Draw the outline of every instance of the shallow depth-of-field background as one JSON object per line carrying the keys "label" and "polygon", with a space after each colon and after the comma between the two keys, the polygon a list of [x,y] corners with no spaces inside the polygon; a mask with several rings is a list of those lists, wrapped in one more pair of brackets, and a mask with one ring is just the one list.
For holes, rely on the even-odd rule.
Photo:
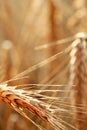
{"label": "shallow depth-of-field background", "polygon": [[[68,50],[72,43],[75,39],[72,40],[72,36],[73,36],[79,32],[83,32],[87,33],[87,0],[0,0],[0,81],[2,82],[9,79],[32,66],[37,64],[47,59],[60,52],[64,52],[64,53],[59,54],[59,56],[55,57],[53,61],[48,63],[42,67],[36,67],[35,71],[31,72],[32,73],[27,74],[28,78],[23,78],[19,80],[7,83],[11,86],[14,85],[23,84],[47,84],[66,85],[55,89],[60,89],[64,90],[69,88],[70,82],[70,75],[74,75],[70,71],[70,50],[65,52],[63,50]],[[82,74],[80,69],[78,69],[77,80],[80,76],[80,80],[79,87],[82,94],[80,95],[78,94],[80,98],[81,102],[78,107],[82,107],[83,111],[81,113],[77,114],[79,119],[76,119],[74,114],[76,114],[75,110],[73,110],[76,104],[72,105],[66,105],[66,100],[63,98],[66,97],[66,93],[58,93],[60,94],[53,93],[56,97],[60,97],[65,100],[65,104],[57,102],[58,107],[65,110],[64,112],[59,112],[58,116],[68,123],[70,125],[64,124],[67,126],[67,130],[72,130],[76,129],[79,120],[81,120],[81,130],[86,130],[87,126],[86,109],[87,109],[86,105],[87,101],[86,90],[87,84],[82,81],[87,79],[87,75]],[[8,106],[3,103],[0,103],[0,130],[34,130],[39,129],[26,119],[17,113]],[[41,120],[36,118],[38,117],[33,114],[32,118],[35,122],[37,121],[41,125],[43,124],[45,130],[51,130],[50,126],[45,123],[44,125]],[[73,96],[73,87],[70,95],[69,93],[67,101],[69,104],[73,104],[75,96]],[[55,44],[61,39],[66,39],[60,42],[64,44]],[[79,64],[79,56],[77,56],[77,61]],[[70,113],[65,113],[68,108]],[[87,71],[86,66],[84,71]],[[46,45],[49,47],[43,46],[41,45]],[[45,87],[42,85],[41,88]],[[42,48],[38,47],[42,46]],[[48,89],[50,89],[50,85],[49,87]],[[71,38],[71,40],[68,39]],[[57,129],[60,130],[62,129]]]}

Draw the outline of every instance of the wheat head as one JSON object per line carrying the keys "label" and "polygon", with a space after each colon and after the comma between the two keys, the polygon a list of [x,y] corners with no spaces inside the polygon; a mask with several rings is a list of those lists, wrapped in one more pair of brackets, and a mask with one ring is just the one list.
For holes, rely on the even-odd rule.
{"label": "wheat head", "polygon": [[84,126],[82,119],[83,121],[84,117],[83,119],[84,115],[82,111],[78,106],[79,106],[83,104],[83,96],[84,98],[83,94],[84,84],[86,83],[87,71],[86,72],[87,68],[86,70],[87,60],[87,51],[86,47],[87,41],[87,35],[84,33],[79,33],[76,35],[76,39],[72,44],[70,55],[71,59],[70,60],[70,84],[74,84],[75,85],[73,89],[77,92],[76,93],[75,92],[73,96],[74,98],[74,103],[76,107],[75,110],[76,111],[75,114],[75,123],[78,129],[81,130],[85,127]]}

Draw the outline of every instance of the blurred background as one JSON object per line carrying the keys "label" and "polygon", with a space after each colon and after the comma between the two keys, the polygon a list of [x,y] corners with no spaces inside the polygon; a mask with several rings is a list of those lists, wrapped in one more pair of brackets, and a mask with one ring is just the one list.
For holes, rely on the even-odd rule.
{"label": "blurred background", "polygon": [[[76,40],[71,38],[79,32],[87,33],[87,1],[85,0],[28,0],[0,0],[0,79],[1,83],[4,81],[8,80],[25,70],[32,66],[44,61],[50,59],[50,57],[54,56],[54,60],[48,63],[42,67],[36,67],[35,71],[33,71],[26,76],[29,78],[26,78],[14,81],[8,83],[8,85],[29,84],[29,83],[38,84],[57,84],[61,85],[70,83],[70,75],[72,75],[70,72],[70,57],[69,52],[63,53],[56,57],[55,54],[62,52],[71,46],[71,42]],[[34,130],[38,129],[34,125],[11,109],[6,105],[0,102],[0,130]],[[84,117],[81,130],[86,130],[87,124],[86,113],[84,112],[84,108],[86,111],[86,98],[87,100],[86,93],[86,83],[81,82],[81,87],[80,91],[84,93],[81,97],[82,102],[81,105],[85,104],[84,105],[83,112],[85,117]],[[61,117],[68,123],[74,127],[67,126],[67,130],[72,130],[76,129],[74,118],[74,114],[70,115],[70,113],[67,114],[63,112]],[[33,116],[32,119],[34,120],[43,124],[41,120],[38,120],[36,116]],[[52,130],[48,125],[44,125],[46,130]],[[59,42],[64,44],[58,44],[58,40],[65,39],[65,40]],[[67,106],[65,109],[71,109],[71,107]],[[66,90],[66,87],[62,87],[62,90]],[[65,107],[60,104],[57,105],[60,107]],[[74,99],[74,96],[72,96],[72,103]],[[83,77],[86,79],[87,74]],[[62,100],[64,96],[62,93]],[[67,96],[72,95],[71,93]],[[60,87],[56,89],[61,89]],[[56,95],[57,97],[61,95]],[[78,73],[80,74],[80,70]],[[84,90],[85,87],[85,94]],[[70,99],[69,102],[70,104]]]}

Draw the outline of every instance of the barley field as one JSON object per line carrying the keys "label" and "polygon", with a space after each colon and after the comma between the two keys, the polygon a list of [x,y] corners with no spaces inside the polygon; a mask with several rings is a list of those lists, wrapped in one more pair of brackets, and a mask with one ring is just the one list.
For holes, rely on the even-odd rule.
{"label": "barley field", "polygon": [[28,0],[0,0],[0,130],[87,130],[87,73],[87,10],[87,1],[85,0]]}

